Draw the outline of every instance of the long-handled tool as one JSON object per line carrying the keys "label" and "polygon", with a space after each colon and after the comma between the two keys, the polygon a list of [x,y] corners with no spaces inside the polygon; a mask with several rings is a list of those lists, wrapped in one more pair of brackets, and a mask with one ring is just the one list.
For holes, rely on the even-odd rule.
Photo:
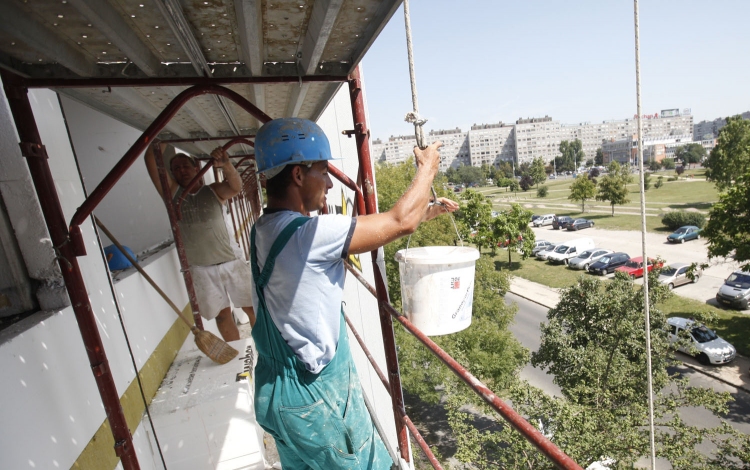
{"label": "long-handled tool", "polygon": [[98,218],[94,216],[94,220],[98,226],[138,271],[170,306],[178,316],[182,320],[186,323],[194,335],[196,346],[213,361],[220,364],[225,364],[238,355],[238,351],[216,336],[212,333],[198,328],[190,323],[182,314],[178,308],[137,262],[122,246],[112,234],[102,223]]}

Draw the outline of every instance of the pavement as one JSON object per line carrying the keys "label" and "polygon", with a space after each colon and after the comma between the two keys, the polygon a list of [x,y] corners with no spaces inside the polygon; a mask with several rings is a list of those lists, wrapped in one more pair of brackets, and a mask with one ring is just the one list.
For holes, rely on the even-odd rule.
{"label": "pavement", "polygon": [[[683,353],[677,352],[675,357],[687,366],[698,372],[724,383],[750,393],[750,359],[737,354],[736,359],[728,364],[717,366],[708,366],[698,363],[696,359]],[[559,289],[553,288],[521,278],[515,276],[511,279],[510,292],[518,296],[548,308],[552,308],[556,306],[560,299]]]}

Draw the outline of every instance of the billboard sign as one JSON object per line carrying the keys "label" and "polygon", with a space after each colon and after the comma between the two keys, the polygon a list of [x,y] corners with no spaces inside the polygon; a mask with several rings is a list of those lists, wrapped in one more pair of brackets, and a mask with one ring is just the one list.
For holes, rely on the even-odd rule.
{"label": "billboard sign", "polygon": [[668,117],[675,117],[680,116],[680,110],[678,109],[667,109],[661,111],[661,117],[665,118]]}

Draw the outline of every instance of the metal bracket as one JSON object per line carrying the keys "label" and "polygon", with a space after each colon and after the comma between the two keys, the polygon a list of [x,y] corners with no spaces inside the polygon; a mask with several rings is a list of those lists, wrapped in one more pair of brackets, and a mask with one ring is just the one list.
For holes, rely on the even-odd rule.
{"label": "metal bracket", "polygon": [[19,145],[21,149],[22,156],[29,158],[42,158],[47,159],[48,157],[45,146],[41,144],[26,142],[20,142]]}
{"label": "metal bracket", "polygon": [[344,135],[345,135],[350,138],[358,132],[354,130],[345,130],[341,132],[343,136]]}
{"label": "metal bracket", "polygon": [[125,440],[120,440],[114,444],[114,450],[117,457],[120,457],[125,453],[128,442]]}
{"label": "metal bracket", "polygon": [[91,366],[93,373],[96,377],[100,377],[104,375],[107,371],[107,368],[104,362],[99,362],[101,363]]}

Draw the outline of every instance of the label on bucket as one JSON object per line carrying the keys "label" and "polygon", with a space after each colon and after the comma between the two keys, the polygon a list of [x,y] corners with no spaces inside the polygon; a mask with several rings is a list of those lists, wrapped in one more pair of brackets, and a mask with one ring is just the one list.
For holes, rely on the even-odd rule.
{"label": "label on bucket", "polygon": [[[451,319],[460,322],[460,323],[470,319],[472,308],[473,282],[465,287],[463,298],[455,310],[451,315]],[[452,299],[455,294],[454,292],[450,292],[448,297],[444,295],[441,303],[444,305],[450,305],[453,301]],[[451,278],[451,290],[460,289],[460,277]]]}

